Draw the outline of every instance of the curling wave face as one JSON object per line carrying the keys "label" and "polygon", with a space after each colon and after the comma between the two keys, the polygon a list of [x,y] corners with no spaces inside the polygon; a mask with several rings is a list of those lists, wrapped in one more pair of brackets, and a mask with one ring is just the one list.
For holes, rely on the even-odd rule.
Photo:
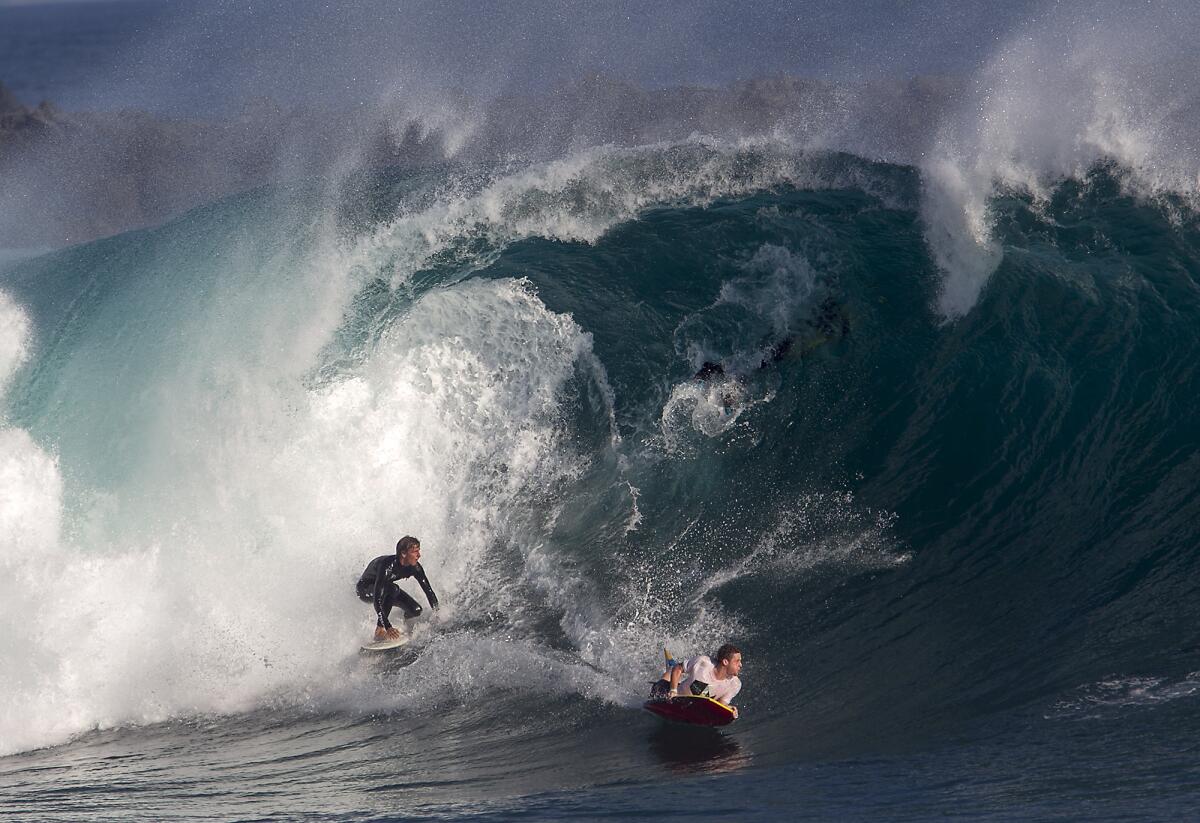
{"label": "curling wave face", "polygon": [[[748,649],[742,746],[711,761],[734,768],[923,737],[1145,665],[1176,678],[1172,626],[1159,608],[1192,567],[1182,539],[1200,515],[1182,488],[1198,446],[1188,412],[1197,354],[1195,224],[1184,204],[1134,196],[1104,164],[1064,180],[1044,199],[1013,192],[988,201],[999,262],[975,309],[951,325],[937,306],[945,280],[924,233],[921,184],[914,169],[770,144],[689,143],[592,151],[502,176],[458,168],[378,174],[366,203],[312,199],[302,188],[260,191],[210,206],[162,228],[50,254],[5,270],[0,376],[8,375],[0,440],[3,706],[0,751],[55,745],[83,732],[230,716],[316,729],[325,741],[361,734],[378,717],[420,718],[415,734],[462,783],[534,786],[516,769],[490,767],[467,752],[523,729],[531,763],[549,769],[564,744],[574,765],[545,785],[615,779],[638,772],[635,709],[662,646],[701,651],[730,636]],[[350,653],[372,624],[351,586],[362,565],[405,532],[421,536],[427,573],[445,605],[409,666],[379,671]],[[604,746],[566,744],[600,728],[619,729]]]}

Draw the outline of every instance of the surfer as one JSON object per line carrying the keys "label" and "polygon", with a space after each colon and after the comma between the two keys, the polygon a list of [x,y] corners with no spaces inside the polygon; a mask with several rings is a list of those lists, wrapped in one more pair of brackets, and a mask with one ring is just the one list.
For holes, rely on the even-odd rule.
{"label": "surfer", "polygon": [[356,594],[362,601],[372,603],[378,618],[374,637],[376,641],[388,639],[395,640],[401,637],[400,631],[390,624],[389,615],[394,605],[403,609],[405,620],[412,620],[421,614],[422,608],[415,599],[400,589],[394,581],[411,577],[416,579],[433,610],[438,608],[438,600],[419,562],[420,554],[420,541],[414,537],[406,536],[397,541],[395,555],[384,555],[376,558],[369,563],[356,585]]}
{"label": "surfer", "polygon": [[706,655],[698,655],[681,662],[674,662],[651,687],[651,698],[670,699],[681,693],[711,697],[733,708],[735,719],[738,711],[731,702],[741,689],[740,673],[742,666],[742,650],[727,642],[721,646],[711,658]]}
{"label": "surfer", "polygon": [[851,331],[850,321],[845,309],[832,297],[826,297],[816,308],[812,316],[804,321],[808,331],[804,334],[788,333],[774,338],[769,336],[760,342],[760,355],[758,364],[749,370],[732,370],[721,362],[705,360],[693,376],[694,381],[708,382],[729,376],[736,380],[744,381],[747,375],[741,371],[758,372],[764,371],[794,356],[804,356],[822,345],[847,338]]}
{"label": "surfer", "polygon": [[[753,371],[763,371],[785,359],[791,350],[796,338],[790,335],[766,345],[759,363]],[[705,361],[692,377],[702,382],[708,382],[726,376],[728,372],[725,366],[721,363],[713,361]],[[742,375],[736,373],[732,376],[738,380],[743,380]]]}

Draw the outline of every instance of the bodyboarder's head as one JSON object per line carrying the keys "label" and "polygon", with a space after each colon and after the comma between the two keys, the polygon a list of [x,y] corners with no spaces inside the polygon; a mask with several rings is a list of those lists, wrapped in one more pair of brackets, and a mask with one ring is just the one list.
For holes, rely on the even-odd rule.
{"label": "bodyboarder's head", "polygon": [[721,646],[714,655],[712,659],[715,666],[723,668],[727,676],[739,676],[742,665],[742,654],[740,649],[731,643],[726,643]]}

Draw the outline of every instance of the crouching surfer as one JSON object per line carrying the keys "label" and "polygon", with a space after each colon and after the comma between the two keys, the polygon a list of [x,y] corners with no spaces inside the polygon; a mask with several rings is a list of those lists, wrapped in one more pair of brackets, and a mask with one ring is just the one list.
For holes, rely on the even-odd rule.
{"label": "crouching surfer", "polygon": [[414,537],[406,536],[398,541],[394,555],[384,555],[376,558],[369,563],[356,585],[356,594],[362,600],[373,604],[377,617],[377,625],[374,636],[376,641],[400,639],[401,632],[390,624],[389,616],[393,607],[400,606],[407,621],[421,615],[422,609],[413,597],[401,590],[395,581],[411,577],[416,579],[427,599],[431,609],[436,610],[440,604],[419,562],[421,543]]}
{"label": "crouching surfer", "polygon": [[670,661],[660,680],[651,685],[651,699],[669,699],[681,694],[687,694],[710,697],[731,707],[735,719],[738,715],[737,708],[732,706],[732,701],[741,689],[740,673],[742,666],[742,651],[732,644],[726,643],[720,647],[713,656],[697,655],[681,662]]}

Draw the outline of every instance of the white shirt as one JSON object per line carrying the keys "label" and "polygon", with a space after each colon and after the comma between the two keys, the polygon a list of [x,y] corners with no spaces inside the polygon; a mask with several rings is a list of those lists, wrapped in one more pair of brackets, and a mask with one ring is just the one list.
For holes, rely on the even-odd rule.
{"label": "white shirt", "polygon": [[703,694],[730,705],[741,688],[740,678],[733,676],[718,680],[715,675],[715,667],[708,655],[697,655],[685,661],[683,674],[678,689],[679,695],[696,694]]}

